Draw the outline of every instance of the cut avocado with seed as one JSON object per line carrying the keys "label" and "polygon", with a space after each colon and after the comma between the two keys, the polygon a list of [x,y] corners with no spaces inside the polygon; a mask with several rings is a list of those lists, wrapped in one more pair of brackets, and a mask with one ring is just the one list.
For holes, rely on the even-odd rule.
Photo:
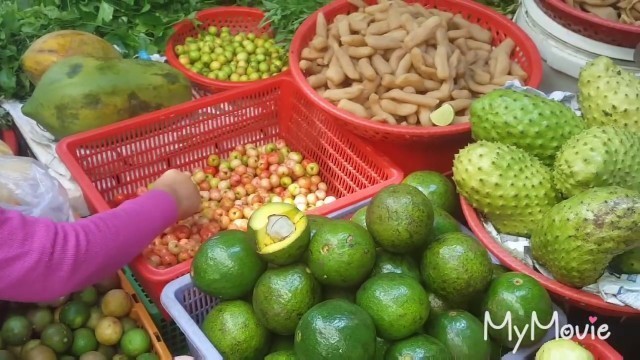
{"label": "cut avocado with seed", "polygon": [[254,212],[249,219],[248,228],[248,232],[255,244],[257,253],[270,263],[277,265],[286,265],[291,264],[299,260],[308,246],[310,238],[310,230],[308,218],[305,214],[292,204],[282,203],[267,203]]}

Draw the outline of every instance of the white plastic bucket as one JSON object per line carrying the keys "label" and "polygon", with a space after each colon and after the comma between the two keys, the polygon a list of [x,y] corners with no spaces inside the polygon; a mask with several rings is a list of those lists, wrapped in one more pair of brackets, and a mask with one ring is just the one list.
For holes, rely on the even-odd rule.
{"label": "white plastic bucket", "polygon": [[514,20],[532,39],[536,44],[545,63],[543,80],[539,89],[546,93],[559,90],[577,93],[577,79],[581,68],[588,62],[600,56],[607,56],[623,68],[640,75],[640,69],[633,60],[634,50],[611,45],[593,40],[573,32],[557,23],[543,12],[535,0],[522,0],[522,4],[517,13]]}

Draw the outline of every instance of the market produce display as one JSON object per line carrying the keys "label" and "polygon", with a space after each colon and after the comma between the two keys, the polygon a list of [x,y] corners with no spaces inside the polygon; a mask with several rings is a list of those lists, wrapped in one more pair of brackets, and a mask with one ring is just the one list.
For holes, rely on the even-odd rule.
{"label": "market produce display", "polygon": [[181,64],[191,71],[215,80],[244,81],[251,81],[268,78],[287,69],[288,60],[285,48],[276,44],[274,40],[267,35],[258,36],[253,33],[240,32],[233,35],[228,27],[218,28],[212,25],[195,37],[188,37],[183,45],[177,45],[174,50]]}
{"label": "market produce display", "polygon": [[526,80],[528,74],[510,57],[516,45],[512,39],[506,38],[497,47],[492,47],[493,36],[490,31],[469,22],[461,16],[435,9],[428,9],[419,4],[410,5],[401,1],[383,2],[368,6],[357,0],[358,11],[347,15],[339,15],[329,24],[322,13],[318,14],[316,33],[308,47],[302,50],[300,66],[310,84],[317,92],[340,108],[361,117],[391,124],[426,126],[445,126],[468,121],[468,111],[473,99],[500,87],[510,80]]}
{"label": "market produce display", "polygon": [[[491,223],[499,233],[530,238],[532,258],[549,271],[555,280],[575,288],[581,288],[596,282],[615,257],[618,270],[623,263],[627,270],[638,271],[634,265],[638,261],[636,248],[640,246],[637,235],[640,229],[640,183],[638,179],[640,144],[636,125],[637,103],[632,100],[640,89],[634,75],[614,65],[609,58],[600,57],[587,64],[580,73],[578,100],[582,109],[582,117],[571,116],[562,104],[528,95],[516,94],[514,90],[496,90],[472,106],[472,134],[481,140],[467,146],[456,155],[453,168],[453,177],[459,193]],[[513,109],[508,116],[504,110],[504,106]],[[495,134],[489,134],[488,127],[495,129]],[[513,127],[508,133],[501,129]]]}
{"label": "market produce display", "polygon": [[[158,269],[164,269],[191,259],[202,243],[223,229],[248,231],[251,214],[266,203],[278,203],[282,206],[289,204],[293,210],[310,210],[336,200],[335,196],[329,195],[327,185],[320,175],[320,168],[317,163],[290,148],[283,139],[260,146],[251,143],[237,146],[226,159],[214,154],[208,156],[202,167],[195,168],[189,173],[199,188],[202,201],[201,211],[189,218],[181,221],[165,231],[155,239],[143,253],[149,264]],[[118,194],[111,202],[112,206],[118,206],[127,200],[142,194],[154,185],[137,189],[136,194]],[[260,243],[265,253],[273,253],[265,243]],[[260,237],[266,241],[267,237]]]}
{"label": "market produce display", "polygon": [[572,7],[599,17],[608,20],[625,24],[640,25],[640,3],[633,0],[600,0],[596,1],[590,0],[562,0],[567,4]]}
{"label": "market produce display", "polygon": [[[307,212],[335,201],[315,159],[307,158],[280,139],[264,145],[251,143],[235,146],[229,154],[196,154],[201,163],[187,172],[201,193],[200,212],[167,228],[150,243],[133,265],[169,275],[190,267],[190,280],[200,296],[216,298],[191,318],[225,360],[341,359],[358,360],[440,359],[497,360],[515,348],[539,347],[535,360],[593,360],[597,357],[575,340],[558,339],[542,343],[556,314],[549,292],[533,277],[495,264],[481,242],[462,230],[459,194],[499,233],[527,238],[534,264],[556,281],[577,289],[596,283],[606,270],[622,274],[640,274],[640,80],[605,56],[591,61],[580,71],[578,91],[579,114],[560,102],[502,87],[511,80],[526,82],[533,55],[494,26],[474,23],[473,15],[438,10],[438,1],[423,5],[410,0],[348,0],[354,10],[331,19],[318,11],[314,37],[301,52],[299,66],[312,89],[339,109],[370,121],[419,129],[469,123],[474,141],[456,154],[452,179],[435,171],[418,171],[407,175],[401,183],[384,187],[347,220],[312,215]],[[6,60],[0,71],[0,99],[27,99],[21,111],[51,134],[55,140],[193,100],[193,78],[241,83],[273,77],[289,69],[289,41],[302,22],[331,0],[250,0],[110,2],[93,0],[33,1],[0,4],[0,52]],[[139,308],[118,275],[49,304],[0,303],[0,359],[159,360],[155,335],[137,316]],[[254,6],[264,12],[268,35],[234,24],[212,26],[206,21],[193,21],[193,34],[168,49],[171,65],[145,59],[162,51],[174,25],[185,19],[196,19],[199,10],[218,5]],[[640,25],[639,0],[563,0],[570,6],[617,23]],[[511,17],[519,5],[519,0],[475,0]],[[154,188],[151,184],[108,199],[113,208]],[[164,281],[144,279],[147,293]],[[502,326],[485,328],[485,317]],[[0,192],[13,203],[14,194]],[[0,140],[0,155],[7,151]]]}
{"label": "market produce display", "polygon": [[[455,229],[436,225],[439,218],[451,215],[434,204],[426,194],[411,184],[390,185],[376,194],[358,221],[366,221],[366,228],[353,220],[332,219],[306,214],[296,208],[277,203],[265,204],[251,215],[252,230],[245,232],[234,230],[222,231],[201,246],[193,259],[191,275],[194,285],[202,292],[222,301],[205,316],[201,330],[225,359],[311,359],[344,358],[365,360],[432,357],[440,359],[487,359],[496,357],[516,345],[506,329],[493,329],[489,341],[483,338],[483,314],[488,311],[494,323],[500,323],[512,312],[515,326],[529,325],[532,312],[538,313],[541,325],[548,323],[553,315],[552,303],[546,290],[533,278],[492,264],[488,253],[475,239],[461,232],[459,224]],[[451,184],[444,175],[429,172],[411,176],[421,180],[420,187],[442,195]],[[287,254],[287,262],[272,263],[273,258],[260,253],[265,234],[269,234],[269,241]],[[522,346],[538,343],[547,331],[538,327]],[[381,224],[387,227],[387,232],[371,230],[383,228]],[[387,240],[401,233],[393,243]],[[303,251],[298,251],[298,244],[305,244]],[[285,252],[291,246],[296,250]]]}
{"label": "market produce display", "polygon": [[189,101],[193,97],[190,83],[184,75],[170,66],[162,63],[133,59],[118,59],[106,60],[80,56],[60,60],[50,67],[38,83],[33,94],[22,107],[23,114],[36,121],[57,139],[81,132],[90,130],[157,110]]}
{"label": "market produce display", "polygon": [[45,360],[66,359],[94,360],[123,359],[157,360],[158,356],[152,352],[152,346],[150,337],[146,330],[141,328],[130,315],[134,304],[129,294],[120,287],[120,277],[116,274],[99,283],[48,304],[0,303],[1,314],[0,339],[0,358],[5,359]]}

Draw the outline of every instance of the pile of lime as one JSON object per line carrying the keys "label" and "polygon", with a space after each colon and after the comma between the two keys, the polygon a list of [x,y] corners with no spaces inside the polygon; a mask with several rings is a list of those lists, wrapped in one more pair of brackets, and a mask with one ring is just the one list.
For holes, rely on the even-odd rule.
{"label": "pile of lime", "polygon": [[252,81],[268,78],[286,70],[288,66],[288,59],[286,49],[276,44],[275,40],[266,34],[260,36],[250,32],[244,32],[232,33],[228,27],[219,28],[215,26],[209,26],[207,30],[194,37],[187,37],[183,45],[177,45],[174,50],[181,64],[190,70],[214,80],[231,81],[235,82],[242,81]]}
{"label": "pile of lime", "polygon": [[134,304],[129,294],[120,287],[120,278],[115,274],[102,282],[48,304],[34,304],[12,303],[4,304],[0,326],[0,359],[47,360],[106,360],[110,359],[119,360],[135,359],[140,360],[153,360],[159,358],[152,351],[151,339],[146,330],[139,328],[135,320],[129,316]]}
{"label": "pile of lime", "polygon": [[[201,291],[221,301],[208,313],[200,326],[204,334],[225,359],[261,359],[270,360],[315,359],[382,360],[412,359],[467,360],[494,360],[516,346],[507,328],[489,330],[489,339],[484,335],[483,314],[489,314],[494,324],[502,323],[510,312],[515,327],[529,326],[533,312],[544,325],[551,320],[553,309],[549,294],[535,279],[525,274],[512,272],[492,263],[487,250],[474,238],[462,232],[456,217],[460,215],[456,191],[452,182],[442,174],[425,171],[410,174],[402,183],[386,187],[376,194],[366,208],[358,211],[351,220],[333,219],[307,214],[288,203],[266,203],[250,215],[247,232],[235,230],[222,231],[200,247],[193,260],[191,274],[194,285]],[[532,336],[522,341],[521,347],[530,346],[542,339],[547,330],[536,326]]]}

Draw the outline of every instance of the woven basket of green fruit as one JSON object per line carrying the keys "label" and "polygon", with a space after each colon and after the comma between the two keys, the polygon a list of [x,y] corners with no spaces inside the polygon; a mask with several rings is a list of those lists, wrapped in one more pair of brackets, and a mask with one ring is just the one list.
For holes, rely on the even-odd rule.
{"label": "woven basket of green fruit", "polygon": [[176,24],[174,33],[167,42],[166,55],[168,63],[183,72],[197,88],[214,93],[249,85],[261,80],[282,75],[288,68],[287,49],[276,44],[271,27],[267,24],[263,24],[264,12],[254,8],[233,6],[209,8],[196,14],[195,21],[186,20]]}

